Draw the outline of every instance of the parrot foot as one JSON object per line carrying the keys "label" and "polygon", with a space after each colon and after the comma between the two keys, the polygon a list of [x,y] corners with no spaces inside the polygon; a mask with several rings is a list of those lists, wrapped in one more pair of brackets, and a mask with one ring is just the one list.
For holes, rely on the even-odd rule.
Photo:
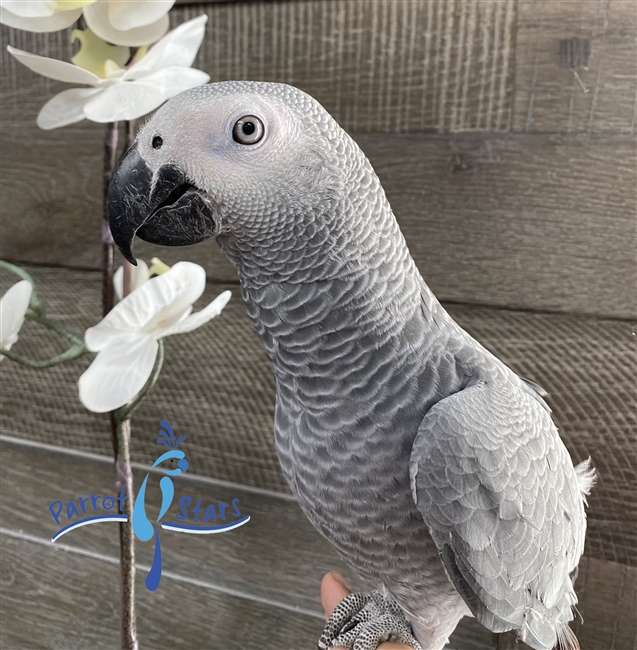
{"label": "parrot foot", "polygon": [[353,593],[342,600],[334,610],[327,623],[318,644],[319,650],[325,650],[336,647],[342,647],[348,650],[376,650],[381,643],[388,641],[404,644],[416,650],[423,650],[414,636],[412,628],[397,603],[377,591],[366,593]]}

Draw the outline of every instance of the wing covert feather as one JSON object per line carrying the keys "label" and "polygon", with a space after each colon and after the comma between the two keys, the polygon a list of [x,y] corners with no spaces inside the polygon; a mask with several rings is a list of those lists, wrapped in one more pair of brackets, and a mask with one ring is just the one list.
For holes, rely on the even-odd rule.
{"label": "wing covert feather", "polygon": [[570,575],[576,567],[583,550],[585,530],[583,499],[575,469],[546,408],[525,390],[510,382],[476,384],[439,402],[428,412],[421,425],[412,451],[410,471],[414,499],[440,552],[448,574],[478,620],[493,631],[518,630],[522,639],[538,648],[552,648],[565,624],[572,619],[571,606],[577,603]]}

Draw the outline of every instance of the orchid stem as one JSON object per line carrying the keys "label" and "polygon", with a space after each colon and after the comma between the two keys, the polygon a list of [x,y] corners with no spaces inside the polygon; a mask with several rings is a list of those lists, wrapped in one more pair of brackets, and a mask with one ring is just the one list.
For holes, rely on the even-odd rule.
{"label": "orchid stem", "polygon": [[[134,537],[132,525],[133,479],[130,461],[130,447],[131,427],[129,418],[118,418],[117,411],[110,413],[110,424],[118,486],[124,486],[128,497],[124,503],[123,513],[128,515],[128,520],[119,524],[120,538],[120,650],[138,650],[135,603],[135,558]],[[104,134],[103,197],[103,214],[101,223],[102,243],[102,312],[105,317],[114,305],[113,275],[114,271],[114,243],[108,222],[107,209],[107,197],[109,185],[116,165],[119,132],[117,122],[107,124]]]}
{"label": "orchid stem", "polygon": [[103,198],[102,239],[103,254],[102,271],[102,312],[104,317],[112,308],[114,303],[113,280],[113,267],[114,245],[107,217],[107,193],[111,178],[116,164],[118,139],[119,134],[117,122],[107,124],[104,135],[103,194]]}
{"label": "orchid stem", "polygon": [[29,309],[24,317],[28,320],[32,320],[43,325],[48,329],[71,342],[74,347],[83,348],[87,353],[88,350],[81,339],[70,332],[58,322],[50,319],[42,313],[39,314]]}
{"label": "orchid stem", "polygon": [[124,487],[127,498],[124,502],[122,513],[128,516],[128,521],[119,523],[120,541],[120,642],[121,650],[138,650],[139,646],[137,636],[135,601],[135,553],[134,534],[132,521],[133,509],[133,479],[130,455],[131,426],[130,419],[125,419],[117,422],[116,426],[117,434],[117,446],[116,469],[119,488]]}
{"label": "orchid stem", "polygon": [[32,293],[30,303],[30,307],[36,314],[45,315],[45,310],[44,306],[36,292],[35,284],[31,276],[24,269],[3,260],[0,260],[0,267],[13,273],[22,279],[28,281],[32,287]]}
{"label": "orchid stem", "polygon": [[[128,120],[125,125],[125,152],[133,145],[136,135],[136,120]],[[136,49],[135,47],[130,49]]]}
{"label": "orchid stem", "polygon": [[40,323],[71,343],[71,347],[64,352],[50,359],[41,361],[33,360],[6,349],[0,349],[0,354],[20,364],[33,369],[47,369],[78,358],[89,353],[81,338],[77,337],[56,321],[49,319],[46,315],[46,310],[35,289],[35,284],[32,277],[23,269],[0,259],[0,268],[4,268],[30,283],[32,287],[32,293],[29,307],[24,318]]}
{"label": "orchid stem", "polygon": [[160,373],[164,356],[163,341],[159,340],[157,355],[152,373],[145,385],[131,403],[111,413],[112,421],[116,425],[117,435],[114,446],[118,487],[125,486],[126,494],[130,496],[125,502],[123,513],[128,515],[128,521],[120,523],[120,582],[121,598],[120,629],[122,650],[138,650],[135,604],[135,556],[134,533],[132,525],[132,510],[133,478],[131,466],[130,451],[131,426],[130,418],[155,384]]}
{"label": "orchid stem", "polygon": [[73,346],[63,353],[48,360],[40,361],[36,361],[14,353],[9,350],[0,349],[0,355],[5,356],[13,361],[30,368],[35,369],[47,369],[78,358],[88,353],[88,351],[83,344],[80,346]]}

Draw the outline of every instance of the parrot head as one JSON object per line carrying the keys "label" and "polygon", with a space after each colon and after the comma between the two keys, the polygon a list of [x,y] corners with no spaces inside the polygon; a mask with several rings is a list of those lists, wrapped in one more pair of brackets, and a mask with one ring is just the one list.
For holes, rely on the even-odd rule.
{"label": "parrot head", "polygon": [[189,464],[185,457],[184,451],[174,449],[164,453],[157,458],[151,467],[151,469],[158,469],[165,474],[172,476],[176,476],[187,471]]}
{"label": "parrot head", "polygon": [[303,226],[303,214],[327,214],[325,207],[339,200],[353,171],[367,161],[360,150],[316,100],[289,85],[260,82],[222,82],[194,88],[170,100],[144,125],[135,142],[122,159],[114,173],[107,196],[107,210],[114,241],[124,256],[134,264],[133,241],[135,236],[152,243],[173,246],[194,244],[214,236],[221,245],[225,238],[232,238],[246,248],[262,247],[264,237],[285,238],[285,233],[305,231],[309,241],[325,222],[314,219],[314,227]]}

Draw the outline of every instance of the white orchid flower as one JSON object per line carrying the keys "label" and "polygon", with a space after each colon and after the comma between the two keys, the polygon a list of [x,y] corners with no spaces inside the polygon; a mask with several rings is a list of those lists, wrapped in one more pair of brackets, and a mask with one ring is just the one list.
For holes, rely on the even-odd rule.
{"label": "white orchid flower", "polygon": [[89,4],[84,8],[84,17],[89,28],[102,39],[116,45],[137,46],[153,43],[166,34],[169,26],[169,22],[167,14],[174,4],[176,0],[98,0]]}
{"label": "white orchid flower", "polygon": [[179,262],[166,272],[145,282],[116,305],[101,322],[85,332],[85,343],[88,349],[98,353],[92,364],[79,379],[79,396],[85,407],[94,412],[108,412],[128,404],[147,382],[152,372],[158,352],[158,339],[171,335],[192,331],[209,321],[220,313],[231,297],[231,291],[225,291],[201,311],[192,314],[192,304],[203,294],[206,278],[204,269],[199,265],[188,262]]}
{"label": "white orchid flower", "polygon": [[92,31],[104,40],[117,45],[136,46],[153,43],[166,34],[169,24],[167,13],[174,6],[175,0],[0,0],[0,22],[10,27],[35,32],[49,32],[64,29],[72,25],[83,12],[87,24]]}
{"label": "white orchid flower", "polygon": [[75,23],[82,13],[84,7],[97,1],[95,0],[0,0],[0,22],[10,27],[33,32],[50,32],[64,29]]}
{"label": "white orchid flower", "polygon": [[[131,266],[130,290],[130,294],[150,279],[150,274],[148,266],[143,260],[139,259],[136,261],[138,262],[137,266]],[[113,286],[115,294],[119,300],[123,300],[124,271],[124,267],[120,266],[115,272],[113,276]]]}
{"label": "white orchid flower", "polygon": [[[170,270],[170,267],[156,257],[151,258],[151,265],[150,269],[144,260],[137,259],[137,266],[131,266],[130,290],[129,293],[131,293],[147,281],[154,275],[160,275]],[[115,272],[113,278],[113,283],[115,295],[117,296],[118,300],[122,300],[124,292],[124,267],[120,266]]]}
{"label": "white orchid flower", "polygon": [[[26,312],[30,303],[32,292],[32,285],[26,280],[21,280],[10,288],[0,300],[0,347],[8,351],[18,339],[18,334],[23,324]],[[5,358],[0,355],[0,359]]]}
{"label": "white orchid flower", "polygon": [[124,56],[123,48],[110,46],[89,32],[73,32],[88,49],[73,58],[84,66],[36,55],[7,46],[9,53],[31,70],[46,77],[68,83],[87,84],[90,88],[75,88],[61,92],[50,100],[40,111],[37,120],[38,127],[48,130],[79,122],[85,118],[95,122],[102,123],[136,119],[154,110],[167,100],[185,90],[207,83],[210,78],[205,72],[191,68],[204,36],[207,15],[202,15],[183,24],[170,32],[143,56],[135,59],[129,68],[121,67]]}

